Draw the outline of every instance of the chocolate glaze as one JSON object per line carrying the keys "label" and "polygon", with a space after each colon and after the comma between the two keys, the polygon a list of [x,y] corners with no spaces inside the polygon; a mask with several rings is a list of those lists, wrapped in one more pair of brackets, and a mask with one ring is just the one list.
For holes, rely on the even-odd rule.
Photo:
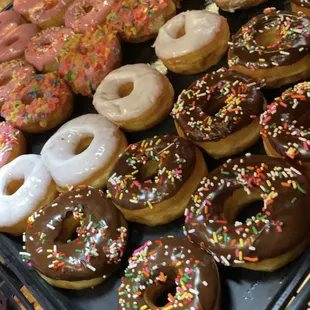
{"label": "chocolate glaze", "polygon": [[[166,282],[172,281],[176,286],[175,302],[167,303],[177,305],[171,309],[192,309],[192,307],[198,310],[213,310],[217,309],[217,302],[220,296],[220,288],[219,277],[216,265],[211,256],[207,255],[196,246],[187,242],[186,240],[177,238],[164,238],[160,240],[149,241],[134,252],[132,257],[129,261],[129,266],[125,271],[125,277],[122,278],[122,284],[119,290],[119,310],[128,309],[143,309],[151,309],[145,300],[148,289],[152,290],[161,285],[165,285]],[[183,303],[183,308],[178,305]],[[132,307],[137,304],[137,308]]]}
{"label": "chocolate glaze", "polygon": [[[149,138],[128,146],[127,150],[122,154],[111,172],[108,182],[108,190],[114,203],[129,210],[136,210],[150,207],[150,204],[157,204],[174,196],[181,188],[191,175],[196,163],[196,155],[195,146],[189,141],[180,137],[170,136],[158,136],[160,137]],[[145,180],[141,180],[140,174],[142,167],[146,164],[151,162],[158,166],[155,177]],[[134,195],[137,199],[135,201]]]}
{"label": "chocolate glaze", "polygon": [[284,157],[288,157],[294,160],[301,160],[306,162],[310,162],[310,113],[309,109],[310,99],[310,82],[304,82],[298,84],[293,87],[288,89],[267,108],[266,112],[262,114],[261,118],[262,130],[261,132],[263,136],[267,138],[271,145],[278,153]]}
{"label": "chocolate glaze", "polygon": [[[186,217],[185,224],[188,239],[212,253],[217,261],[227,265],[254,262],[279,256],[292,250],[301,243],[309,239],[310,214],[308,208],[310,193],[310,187],[308,179],[286,161],[261,155],[255,155],[232,160],[215,170],[201,182],[200,186],[193,195],[185,213]],[[244,192],[244,197],[253,192],[260,196],[264,203],[262,211],[255,216],[248,219],[244,223],[238,222],[228,216],[232,209],[225,209],[224,203],[239,189]]]}
{"label": "chocolate glaze", "polygon": [[[233,37],[229,53],[230,57],[229,62],[229,66],[241,65],[253,70],[258,69],[266,69],[275,67],[292,65],[300,60],[310,53],[310,20],[304,15],[299,13],[285,12],[275,12],[271,11],[273,13],[260,15],[252,19],[237,32]],[[279,28],[279,41],[266,47],[259,45],[256,40],[258,34],[262,36],[263,34],[258,31],[264,31],[268,28],[272,30],[278,27],[282,27],[282,35]]]}
{"label": "chocolate glaze", "polygon": [[[72,281],[86,280],[101,277],[105,277],[118,269],[127,241],[127,224],[122,215],[104,195],[102,192],[92,188],[83,186],[84,187],[78,187],[62,195],[58,198],[49,206],[41,208],[29,218],[26,233],[26,247],[31,256],[30,262],[34,268],[46,276],[54,279]],[[62,230],[63,221],[72,213],[76,219],[77,226],[76,230],[78,237],[70,242],[62,242],[58,240]],[[52,262],[56,260],[65,264],[57,268]],[[57,252],[63,259],[57,258]],[[90,269],[87,265],[93,266]]]}
{"label": "chocolate glaze", "polygon": [[224,138],[250,124],[262,112],[264,100],[262,93],[257,89],[257,85],[249,77],[231,70],[223,68],[211,74],[207,74],[201,79],[195,82],[182,92],[177,101],[171,114],[188,138],[197,141],[205,142],[210,141],[217,141]]}
{"label": "chocolate glaze", "polygon": [[310,1],[308,0],[292,0],[290,1],[298,5],[299,6],[303,7],[310,8]]}

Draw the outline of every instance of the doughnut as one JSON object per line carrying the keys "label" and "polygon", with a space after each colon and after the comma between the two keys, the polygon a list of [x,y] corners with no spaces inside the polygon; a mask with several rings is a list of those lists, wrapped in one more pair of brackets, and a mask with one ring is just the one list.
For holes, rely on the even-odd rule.
{"label": "doughnut", "polygon": [[291,7],[293,12],[299,12],[301,11],[309,17],[310,17],[310,1],[308,0],[291,0]]}
{"label": "doughnut", "polygon": [[146,64],[136,64],[132,65],[127,65],[115,70],[107,75],[98,87],[94,96],[93,103],[98,113],[106,117],[121,128],[128,131],[135,131],[144,130],[152,127],[164,120],[169,114],[174,102],[174,90],[167,77],[163,75],[156,69]]}
{"label": "doughnut", "polygon": [[247,75],[258,81],[265,80],[266,87],[271,88],[277,88],[286,84],[294,83],[300,80],[307,79],[310,75],[310,55],[309,51],[310,43],[310,20],[304,15],[300,13],[283,12],[267,9],[263,14],[253,18],[234,35],[230,44],[228,55],[228,59],[229,65],[232,69]]}
{"label": "doughnut", "polygon": [[[149,241],[135,251],[129,260],[129,264],[122,279],[122,283],[119,289],[119,310],[136,309],[165,309],[218,310],[220,297],[220,280],[216,264],[210,255],[207,255],[200,250],[198,246],[190,243],[183,239],[170,237],[166,237],[159,240]],[[157,302],[160,297],[166,297],[167,305],[161,307],[157,307]],[[175,294],[168,293],[168,297],[166,291],[174,287],[176,288]]]}
{"label": "doughnut", "polygon": [[84,35],[76,35],[70,40],[66,42],[64,50],[60,53],[60,62],[59,73],[71,87],[74,92],[86,96],[92,96],[98,86],[108,73],[120,66],[121,60],[121,47],[118,37],[115,32],[110,32],[105,25],[105,27],[97,27],[94,29],[89,29]]}
{"label": "doughnut", "polygon": [[24,53],[26,46],[32,37],[36,35],[39,31],[39,29],[36,25],[30,24],[22,24],[12,28],[0,37],[0,63],[9,61],[15,59],[24,59]]}
{"label": "doughnut", "polygon": [[257,6],[267,1],[268,0],[214,0],[215,4],[221,9],[225,11],[231,12],[235,12],[235,10],[244,9],[246,9],[252,7]]}
{"label": "doughnut", "polygon": [[64,24],[64,16],[66,11],[72,0],[14,0],[13,6],[14,10],[22,15],[30,22],[37,25],[41,28],[46,29],[44,28],[56,27],[60,26]]}
{"label": "doughnut", "polygon": [[20,253],[23,259],[36,269],[40,276],[52,285],[61,288],[77,290],[95,286],[103,282],[107,277],[118,269],[127,243],[127,224],[122,215],[105,196],[103,192],[87,186],[78,186],[61,195],[48,206],[42,207],[30,216],[24,237],[27,252]]}
{"label": "doughnut", "polygon": [[[185,213],[185,228],[189,241],[199,244],[201,248],[212,254],[216,261],[226,266],[241,267],[254,270],[267,271],[273,271],[285,265],[299,255],[308,245],[310,240],[309,233],[310,215],[308,211],[308,206],[310,187],[307,177],[288,162],[284,160],[261,155],[253,155],[248,154],[244,157],[230,160],[204,178],[192,196]],[[243,222],[237,221],[239,212],[245,207],[256,201],[263,201],[263,209]]]}
{"label": "doughnut", "polygon": [[66,41],[71,39],[74,34],[72,30],[68,28],[60,27],[55,27],[43,30],[31,39],[26,48],[25,53],[25,58],[30,64],[34,66],[36,70],[44,72],[53,72],[58,70],[60,50],[63,48]]}
{"label": "doughnut", "polygon": [[259,117],[266,102],[256,83],[248,77],[240,73],[223,68],[206,75],[192,84],[186,89],[182,91],[171,113],[174,119],[178,134],[189,139],[202,148],[211,156],[215,158],[221,158],[230,156],[238,153],[246,149],[257,141],[260,136],[260,132]]}
{"label": "doughnut", "polygon": [[310,82],[302,82],[286,90],[280,97],[276,98],[274,102],[268,106],[267,110],[261,115],[261,124],[262,128],[261,132],[266,152],[269,156],[283,158],[301,163],[310,171],[310,140],[308,135],[310,132],[310,128],[308,120],[308,105],[310,102]]}
{"label": "doughnut", "polygon": [[27,218],[37,209],[41,206],[49,203],[54,200],[57,194],[55,183],[53,181],[50,174],[43,164],[40,155],[22,155],[16,158],[11,162],[4,166],[0,170],[0,231],[3,232],[18,236],[23,234],[27,225]]}
{"label": "doughnut", "polygon": [[25,23],[26,22],[21,15],[14,11],[10,11],[12,10],[8,11],[0,12],[0,40],[1,40],[3,36],[7,35],[7,33],[8,33],[15,28],[16,28],[20,25]]}
{"label": "doughnut", "polygon": [[66,12],[65,17],[65,26],[72,29],[75,33],[85,33],[88,27],[93,26],[100,25],[104,23],[107,16],[110,13],[112,5],[114,2],[114,0],[104,0],[106,1],[98,0],[75,0],[69,7]]}
{"label": "doughnut", "polygon": [[7,122],[0,122],[0,168],[7,164],[13,160],[17,157],[25,153],[26,153],[26,141],[24,136],[22,132]]}
{"label": "doughnut", "polygon": [[225,18],[215,13],[204,10],[194,10],[181,13],[170,20],[162,27],[160,28],[158,36],[155,42],[155,51],[157,56],[170,71],[181,74],[195,74],[203,71],[218,63],[227,51],[229,38],[230,34],[229,27]]}
{"label": "doughnut", "polygon": [[23,131],[33,133],[38,133],[46,131],[55,127],[62,123],[71,115],[73,108],[73,97],[71,91],[64,81],[53,73],[49,73],[45,74],[35,74],[29,83],[21,86],[13,91],[8,97],[7,101],[2,105],[1,116],[18,128]]}
{"label": "doughnut", "polygon": [[63,125],[45,144],[41,152],[42,157],[45,164],[48,168],[60,191],[66,191],[68,186],[83,184],[87,184],[98,188],[102,188],[106,185],[108,173],[118,158],[118,155],[123,152],[127,145],[126,139],[123,133],[113,124],[108,121],[105,117],[95,114],[86,114],[72,120]]}
{"label": "doughnut", "polygon": [[115,1],[110,13],[107,17],[107,23],[109,24],[119,33],[123,40],[135,43],[146,41],[157,36],[160,27],[164,25],[166,21],[176,15],[176,3],[172,0],[149,0],[145,1],[129,0],[121,0],[119,1]]}
{"label": "doughnut", "polygon": [[139,142],[129,145],[125,151],[119,158],[111,172],[108,181],[108,196],[125,217],[129,221],[145,224],[151,226],[165,224],[174,220],[182,215],[189,200],[192,193],[200,182],[201,178],[207,174],[207,168],[200,150],[189,141],[179,137],[167,136],[148,138]]}
{"label": "doughnut", "polygon": [[14,1],[10,0],[0,0],[0,11],[3,10],[7,9],[12,3]]}
{"label": "doughnut", "polygon": [[6,101],[11,92],[22,85],[29,83],[35,73],[34,69],[31,65],[20,60],[14,60],[0,64],[0,107]]}

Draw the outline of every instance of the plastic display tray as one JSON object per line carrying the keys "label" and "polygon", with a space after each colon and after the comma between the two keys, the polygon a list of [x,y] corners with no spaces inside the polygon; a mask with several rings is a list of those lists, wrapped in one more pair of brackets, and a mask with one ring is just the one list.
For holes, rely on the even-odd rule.
{"label": "plastic display tray", "polygon": [[[144,242],[168,235],[183,236],[182,229],[184,219],[181,218],[169,224],[156,227],[149,227],[137,224],[130,224],[129,244],[120,271],[114,274],[101,285],[92,289],[77,291],[71,291],[59,289],[49,286],[35,271],[22,262],[18,254],[22,248],[21,238],[13,238],[4,234],[0,234],[0,255],[3,259],[3,264],[0,264],[0,295],[6,296],[6,305],[0,301],[0,310],[5,309],[4,306],[20,309],[13,298],[15,294],[26,309],[35,309],[20,293],[20,287],[26,286],[44,309],[58,310],[65,309],[72,310],[85,309],[90,310],[97,309],[112,310],[117,309],[118,301],[117,291],[123,271],[132,252]],[[310,281],[306,281],[310,271],[310,249],[299,258],[285,267],[273,273],[258,272],[237,268],[219,267],[222,293],[221,310],[270,310],[285,309],[290,302],[288,309],[297,309],[306,310],[310,295]],[[220,11],[228,20],[232,35],[252,17],[261,13],[265,7],[273,6],[280,10],[290,10],[289,1],[279,0],[270,1],[261,6],[232,14]],[[157,59],[152,47],[153,41],[149,41],[141,44],[123,44],[123,64],[139,63],[140,62],[153,64]],[[129,142],[134,142],[150,136],[164,134],[177,134],[172,119],[170,116],[162,123],[154,128],[142,132],[126,134]],[[168,72],[167,76],[173,85],[177,96],[180,92],[203,74],[184,76]],[[28,145],[28,152],[39,154],[42,147],[55,130],[43,134],[35,135],[27,135]],[[94,113],[91,98],[76,96],[75,101],[75,108],[72,118],[85,113]],[[205,9],[212,1],[196,0],[182,0],[182,10],[197,9]],[[287,87],[275,90],[262,90],[269,103]],[[224,161],[217,161],[205,155],[206,162],[210,171],[220,165]],[[255,154],[265,154],[261,141],[246,151]],[[220,63],[207,71],[212,71],[223,66],[227,66],[227,61],[225,57]]]}

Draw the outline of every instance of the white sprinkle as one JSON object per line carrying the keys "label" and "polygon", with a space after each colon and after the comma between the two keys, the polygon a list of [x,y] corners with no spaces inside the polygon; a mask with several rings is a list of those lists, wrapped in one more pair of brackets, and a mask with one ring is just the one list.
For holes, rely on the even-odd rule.
{"label": "white sprinkle", "polygon": [[87,265],[85,266],[94,272],[96,271],[96,268],[89,264],[85,264]]}
{"label": "white sprinkle", "polygon": [[55,227],[50,224],[47,224],[47,227],[53,230],[55,230]]}

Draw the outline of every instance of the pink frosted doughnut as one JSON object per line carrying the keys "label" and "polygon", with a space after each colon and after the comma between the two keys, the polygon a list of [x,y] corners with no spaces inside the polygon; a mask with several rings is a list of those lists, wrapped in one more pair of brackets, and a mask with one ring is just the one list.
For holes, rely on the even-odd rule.
{"label": "pink frosted doughnut", "polygon": [[71,29],[62,27],[54,27],[47,29],[43,30],[31,39],[25,50],[25,59],[31,64],[39,71],[48,72],[52,72],[57,70],[58,64],[58,59],[60,52],[63,47],[65,42],[71,39],[74,33]]}
{"label": "pink frosted doughnut", "polygon": [[7,98],[10,93],[21,85],[28,84],[31,80],[35,72],[33,67],[29,64],[26,63],[21,60],[14,60],[0,64],[0,107],[5,102]]}
{"label": "pink frosted doughnut", "polygon": [[86,29],[90,26],[103,24],[105,20],[107,15],[110,13],[112,5],[114,2],[114,0],[104,0],[106,1],[98,0],[75,0],[69,7],[65,15],[65,26],[73,29],[77,33],[85,33]]}
{"label": "pink frosted doughnut", "polygon": [[21,15],[13,11],[5,11],[0,13],[0,39],[13,29],[24,23],[25,23],[25,21]]}
{"label": "pink frosted doughnut", "polygon": [[72,0],[14,0],[13,6],[15,11],[16,11],[25,17],[30,22],[37,25],[42,28],[56,27],[60,26],[64,24],[64,16],[67,9]]}

